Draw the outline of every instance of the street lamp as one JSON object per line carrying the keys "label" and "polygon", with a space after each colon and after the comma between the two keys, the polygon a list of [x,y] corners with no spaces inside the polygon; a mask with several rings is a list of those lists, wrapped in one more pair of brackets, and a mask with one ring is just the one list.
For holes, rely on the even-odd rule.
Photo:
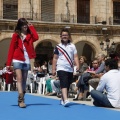
{"label": "street lamp", "polygon": [[106,50],[107,52],[107,57],[109,53],[110,52],[115,50],[115,43],[113,42],[110,47],[110,40],[108,38],[105,40],[106,44],[106,48],[104,48],[104,44],[102,40],[100,43],[100,47],[102,50]]}
{"label": "street lamp", "polygon": [[114,41],[111,45],[111,46],[114,51],[115,47],[115,45]]}
{"label": "street lamp", "polygon": [[110,41],[107,37],[106,42],[106,44],[107,48],[106,47],[107,53],[108,56],[109,48]]}
{"label": "street lamp", "polygon": [[101,40],[100,44],[100,48],[103,50],[104,48],[104,44]]}

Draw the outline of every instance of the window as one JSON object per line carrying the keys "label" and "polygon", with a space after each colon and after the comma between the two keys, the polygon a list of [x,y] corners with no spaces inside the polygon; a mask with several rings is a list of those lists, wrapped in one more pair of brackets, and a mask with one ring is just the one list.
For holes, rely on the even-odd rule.
{"label": "window", "polygon": [[90,0],[77,0],[77,22],[80,23],[90,23]]}
{"label": "window", "polygon": [[54,22],[55,20],[54,21],[55,17],[55,0],[41,0],[41,20],[44,21]]}
{"label": "window", "polygon": [[120,24],[120,2],[113,2],[113,24]]}
{"label": "window", "polygon": [[17,19],[18,17],[18,0],[3,0],[3,19]]}

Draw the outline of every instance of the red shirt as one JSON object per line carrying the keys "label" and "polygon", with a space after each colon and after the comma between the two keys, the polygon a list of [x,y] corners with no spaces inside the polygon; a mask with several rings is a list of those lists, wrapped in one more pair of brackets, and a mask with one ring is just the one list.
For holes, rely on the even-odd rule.
{"label": "red shirt", "polygon": [[25,61],[23,47],[23,43],[25,47],[29,57],[31,59],[36,57],[36,54],[34,49],[33,42],[36,42],[34,41],[38,40],[38,35],[34,27],[35,26],[29,26],[29,28],[31,32],[31,34],[27,34],[25,39],[22,44],[22,41],[19,35],[16,33],[13,34],[9,49],[7,61],[6,65],[9,66],[10,66],[13,59],[19,60],[21,61]]}

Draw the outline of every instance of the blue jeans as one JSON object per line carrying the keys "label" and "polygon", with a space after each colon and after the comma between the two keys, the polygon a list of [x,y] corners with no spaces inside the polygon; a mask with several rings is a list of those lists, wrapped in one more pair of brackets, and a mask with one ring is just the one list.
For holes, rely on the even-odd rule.
{"label": "blue jeans", "polygon": [[14,69],[29,70],[31,69],[31,68],[30,64],[17,62],[13,62],[13,65]]}
{"label": "blue jeans", "polygon": [[93,104],[96,106],[101,107],[106,107],[113,108],[113,107],[107,97],[107,94],[103,94],[103,93],[96,90],[92,90],[91,92],[91,96],[94,100]]}

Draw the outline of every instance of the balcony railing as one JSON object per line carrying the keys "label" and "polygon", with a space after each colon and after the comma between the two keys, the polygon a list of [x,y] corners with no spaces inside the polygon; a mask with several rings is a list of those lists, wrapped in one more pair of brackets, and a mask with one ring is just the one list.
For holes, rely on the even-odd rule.
{"label": "balcony railing", "polygon": [[3,12],[0,12],[0,19],[8,19],[17,20],[19,18],[23,17],[29,20],[39,21],[50,22],[60,22],[75,23],[85,23],[90,24],[90,21],[88,16],[86,17],[87,16],[82,16],[80,17],[76,15],[72,15],[60,14],[41,14],[30,12],[19,12],[18,14],[16,13],[11,13],[10,11],[9,16],[6,16],[5,12],[3,15]]}
{"label": "balcony railing", "polygon": [[[6,16],[5,12],[3,15],[3,12],[0,12],[0,19],[8,19],[17,20],[19,18],[23,17],[29,20],[39,21],[48,22],[56,22],[63,23],[61,22],[65,23],[63,22],[68,23],[76,23],[91,24],[99,24],[97,23],[102,22],[102,18],[100,19],[99,17],[95,16],[90,16],[92,17],[86,16],[80,16],[74,15],[58,14],[41,14],[30,12],[19,12],[18,14],[14,13],[12,13],[10,12],[9,16]],[[120,26],[120,19],[115,19],[117,18],[110,17],[109,19],[109,23],[106,23],[110,25],[114,25],[119,24]]]}

